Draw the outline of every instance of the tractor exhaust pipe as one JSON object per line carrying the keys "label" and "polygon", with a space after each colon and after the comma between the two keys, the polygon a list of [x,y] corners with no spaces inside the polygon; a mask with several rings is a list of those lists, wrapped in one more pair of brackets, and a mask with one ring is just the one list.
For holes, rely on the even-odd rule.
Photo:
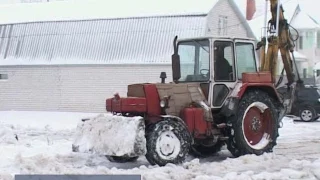
{"label": "tractor exhaust pipe", "polygon": [[165,80],[167,77],[166,72],[161,72],[160,76],[161,80],[161,83],[164,84],[165,84]]}

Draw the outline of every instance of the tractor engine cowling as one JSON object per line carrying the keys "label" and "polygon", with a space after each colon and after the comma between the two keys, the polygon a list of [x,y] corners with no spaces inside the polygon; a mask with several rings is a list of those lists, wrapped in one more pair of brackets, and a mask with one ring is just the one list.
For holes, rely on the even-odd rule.
{"label": "tractor engine cowling", "polygon": [[116,94],[114,98],[110,98],[106,100],[106,109],[108,112],[119,113],[127,113],[138,114],[142,114],[147,112],[147,102],[146,98],[140,97],[124,97],[126,98],[117,97],[117,95]]}

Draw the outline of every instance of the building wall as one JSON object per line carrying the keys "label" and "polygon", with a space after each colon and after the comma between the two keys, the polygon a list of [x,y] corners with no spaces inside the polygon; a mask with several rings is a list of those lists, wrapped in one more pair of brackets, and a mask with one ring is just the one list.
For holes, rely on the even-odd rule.
{"label": "building wall", "polygon": [[[219,1],[211,10],[208,14],[207,21],[207,27],[206,32],[208,35],[219,36],[219,35],[224,36],[222,35],[228,36],[247,37],[247,33],[248,33],[244,25],[245,22],[241,22],[241,20],[236,13],[230,4],[229,0],[225,0],[223,1]],[[223,20],[225,16],[226,18],[226,23],[223,23]],[[219,19],[222,21],[219,26]],[[220,25],[221,29],[219,27]]]}
{"label": "building wall", "polygon": [[308,58],[308,72],[309,76],[313,76],[313,69],[316,63],[320,62],[320,37],[317,36],[320,35],[320,33],[317,32],[320,30],[311,30],[299,29],[299,34],[300,38],[299,39],[296,43],[296,50],[300,53],[304,55]]}
{"label": "building wall", "polygon": [[167,81],[172,81],[171,65],[87,65],[83,66],[79,65],[77,66],[16,66],[0,67],[0,74],[7,74],[9,79],[0,79],[0,88],[1,86],[0,97],[1,101],[0,106],[0,110],[35,111],[58,111],[81,112],[105,112],[105,99],[113,96],[114,92],[119,92],[121,96],[126,96],[127,88],[127,84],[146,82],[160,82],[160,72],[167,71]]}

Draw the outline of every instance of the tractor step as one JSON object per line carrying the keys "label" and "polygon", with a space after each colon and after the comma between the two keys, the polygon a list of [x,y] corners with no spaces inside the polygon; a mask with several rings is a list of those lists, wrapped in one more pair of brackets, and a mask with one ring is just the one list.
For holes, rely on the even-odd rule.
{"label": "tractor step", "polygon": [[219,137],[219,140],[224,141],[228,140],[230,138],[228,137]]}
{"label": "tractor step", "polygon": [[220,124],[216,124],[216,127],[220,129],[226,128],[227,126],[227,124],[226,123],[222,123]]}

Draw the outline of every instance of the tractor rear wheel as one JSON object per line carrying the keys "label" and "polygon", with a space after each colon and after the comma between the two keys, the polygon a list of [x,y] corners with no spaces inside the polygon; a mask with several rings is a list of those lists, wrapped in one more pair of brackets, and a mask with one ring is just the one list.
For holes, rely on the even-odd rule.
{"label": "tractor rear wheel", "polygon": [[230,137],[228,141],[227,146],[230,152],[236,157],[247,154],[253,154],[260,155],[266,152],[272,152],[273,148],[276,144],[276,141],[278,136],[278,119],[279,115],[274,103],[274,99],[267,93],[263,91],[259,90],[250,90],[243,96],[239,103],[237,114],[234,119],[232,123],[232,127],[230,133]]}
{"label": "tractor rear wheel", "polygon": [[167,163],[178,164],[182,163],[185,159],[189,152],[191,143],[191,138],[189,133],[186,127],[183,123],[170,118],[165,119],[149,126],[146,133],[147,149],[146,158],[151,165],[156,165],[163,166],[167,164]]}

